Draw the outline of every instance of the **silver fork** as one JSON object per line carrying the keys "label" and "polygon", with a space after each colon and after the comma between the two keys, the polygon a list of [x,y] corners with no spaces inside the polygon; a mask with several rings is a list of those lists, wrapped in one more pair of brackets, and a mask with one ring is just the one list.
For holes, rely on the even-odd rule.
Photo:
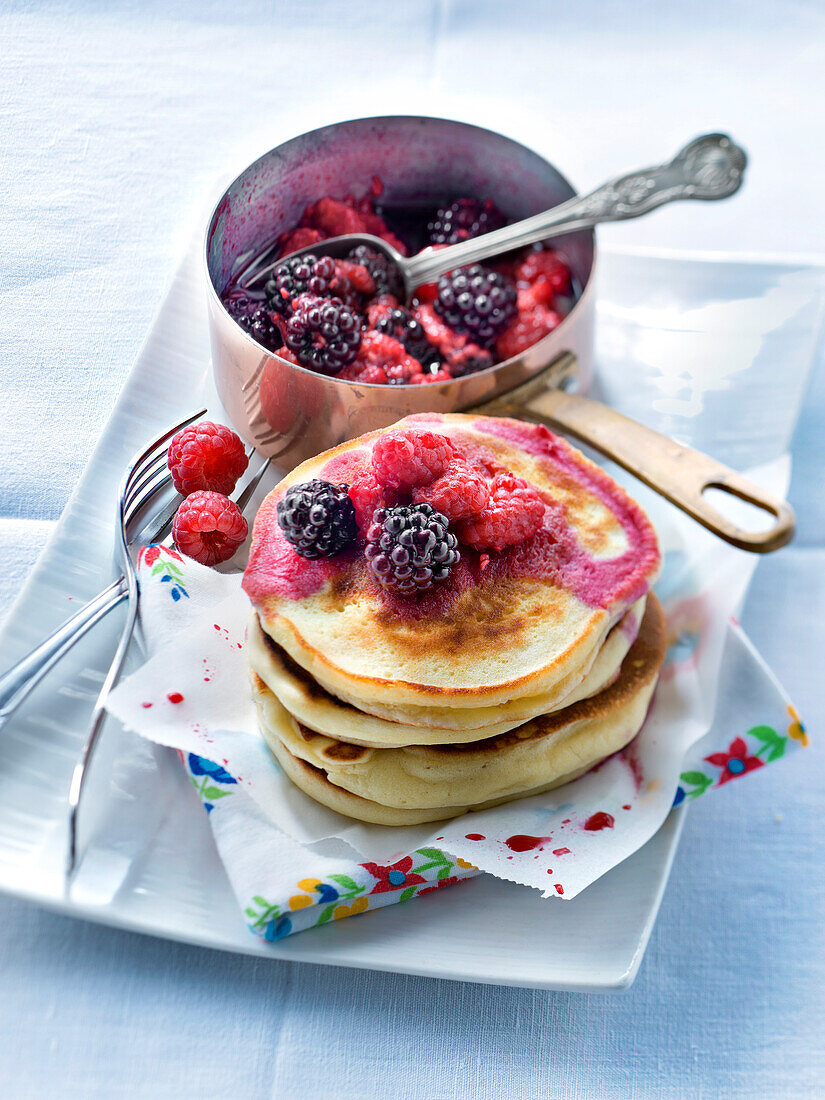
{"label": "silver fork", "polygon": [[[134,630],[138,609],[138,585],[129,549],[163,541],[169,534],[179,502],[175,499],[154,515],[147,525],[135,535],[134,526],[149,501],[168,484],[171,476],[165,469],[166,455],[165,444],[181,428],[202,416],[206,410],[200,410],[162,435],[134,460],[124,477],[120,490],[118,504],[117,544],[125,573],[116,584],[129,601],[129,608],[117,647],[97,698],[84,744],[72,775],[69,792],[69,834],[66,873],[67,886],[78,866],[78,818],[90,762],[105,721],[107,699],[119,679]],[[248,482],[235,501],[243,513],[271,462],[267,458]],[[255,448],[249,448],[246,455],[250,458]]]}
{"label": "silver fork", "polygon": [[[0,676],[0,729],[48,672],[60,661],[89,630],[128,596],[128,580],[125,572],[117,578],[30,652]],[[170,476],[165,469],[165,450],[157,453],[177,431],[205,413],[205,408],[180,422],[157,438],[133,463],[126,501],[126,536],[128,545],[149,545],[168,537],[179,502],[177,498],[162,508],[140,530],[137,521],[153,498],[169,486]],[[261,468],[238,499],[239,506],[243,512],[268,465],[268,461]],[[249,448],[246,456],[251,457],[253,449]]]}
{"label": "silver fork", "polygon": [[[74,615],[0,677],[0,729],[4,725],[26,697],[59,660],[98,622],[129,595],[129,565],[122,575],[105,588]],[[204,414],[206,410],[202,408],[160,435],[139,455],[135,457],[120,487],[118,525],[122,537],[129,545],[140,536],[146,544],[162,539],[170,528],[176,506],[175,502],[163,509],[140,532],[136,522],[147,506],[169,483],[170,476],[165,467],[165,446],[175,433]]]}
{"label": "silver fork", "polygon": [[[103,707],[120,674],[136,621],[138,588],[129,549],[163,541],[169,535],[179,502],[177,497],[148,516],[146,511],[153,500],[169,486],[171,476],[166,465],[167,444],[174,434],[206,413],[206,409],[201,409],[166,430],[133,459],[119,487],[117,514],[117,550],[123,566],[123,573],[41,643],[0,677],[0,729],[42,679],[94,625],[124,600],[129,599],[130,607],[117,649],[98,697],[80,759],[75,767],[70,788],[69,852],[67,870],[69,877],[75,869],[77,853],[77,816],[87,768],[103,723]],[[236,502],[243,513],[270,463],[267,459],[249,481]],[[247,458],[255,451],[249,447]]]}

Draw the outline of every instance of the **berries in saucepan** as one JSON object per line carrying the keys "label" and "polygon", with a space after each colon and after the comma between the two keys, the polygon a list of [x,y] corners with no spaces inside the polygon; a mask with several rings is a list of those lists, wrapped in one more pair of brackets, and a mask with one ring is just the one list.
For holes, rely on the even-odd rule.
{"label": "berries in saucepan", "polygon": [[435,218],[427,225],[430,244],[448,245],[472,238],[502,227],[505,223],[505,217],[497,206],[489,199],[482,202],[474,198],[461,198],[447,207],[438,209]]}
{"label": "berries in saucepan", "polygon": [[368,318],[376,331],[389,336],[401,343],[409,354],[423,364],[434,358],[435,350],[429,342],[421,324],[408,309],[402,306],[393,306],[387,305],[382,308],[377,306],[368,312]]}
{"label": "berries in saucepan", "polygon": [[324,299],[305,293],[293,301],[293,311],[285,326],[285,343],[303,366],[330,375],[336,374],[355,359],[362,340],[361,321],[359,315],[337,298]]}
{"label": "berries in saucepan", "polygon": [[345,484],[333,484],[318,478],[289,488],[277,506],[277,519],[285,537],[300,555],[308,559],[329,558],[339,553],[355,540],[358,532],[355,509],[348,493],[350,488]]}
{"label": "berries in saucepan", "polygon": [[401,280],[396,269],[384,255],[366,245],[359,245],[348,254],[347,259],[366,268],[372,278],[375,285],[375,292],[378,296],[389,294],[399,297],[403,290]]}
{"label": "berries in saucepan", "polygon": [[446,580],[460,559],[455,535],[450,532],[447,518],[427,504],[418,504],[407,507],[378,508],[368,531],[365,553],[370,569],[381,584],[390,591],[407,596],[430,589],[433,584]]}
{"label": "berries in saucepan", "polygon": [[241,438],[228,427],[205,421],[182,429],[173,438],[167,451],[167,462],[176,491],[184,496],[200,490],[207,490],[227,495],[232,492],[238,479],[246,470],[248,461]]}
{"label": "berries in saucepan", "polygon": [[185,555],[204,565],[212,566],[228,560],[233,556],[247,537],[248,525],[237,504],[223,494],[209,491],[196,491],[187,497],[179,507],[173,525],[173,537],[176,547]]}
{"label": "berries in saucepan", "polygon": [[438,296],[434,304],[436,310],[448,325],[457,331],[466,333],[482,345],[489,345],[510,323],[517,312],[517,293],[513,281],[506,276],[477,264],[464,268],[456,269],[440,277],[438,281]]}
{"label": "berries in saucepan", "polygon": [[243,313],[235,317],[238,324],[261,345],[271,351],[276,351],[283,346],[283,339],[279,330],[264,307],[259,306],[250,312]]}
{"label": "berries in saucepan", "polygon": [[321,297],[327,296],[330,291],[330,285],[336,274],[334,261],[329,257],[316,257],[306,255],[288,258],[280,263],[273,270],[270,278],[265,285],[265,292],[269,306],[273,310],[285,315],[291,312],[292,302],[300,295],[308,293]]}

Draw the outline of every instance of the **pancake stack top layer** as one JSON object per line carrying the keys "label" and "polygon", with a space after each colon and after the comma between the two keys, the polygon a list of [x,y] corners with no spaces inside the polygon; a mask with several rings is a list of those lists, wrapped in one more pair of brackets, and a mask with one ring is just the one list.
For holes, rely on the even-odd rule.
{"label": "pancake stack top layer", "polygon": [[[539,714],[548,714],[599,693],[616,679],[625,656],[637,638],[648,598],[642,597],[610,632],[586,675],[563,700],[557,702],[553,695],[528,696],[497,707],[428,709],[422,707],[406,708],[403,721],[395,721],[360,709],[337,698],[323,688],[263,631],[257,615],[251,616],[246,635],[246,650],[250,667],[278,698],[293,717],[315,731],[352,744],[379,747],[468,743],[492,737],[515,728]],[[450,725],[438,726],[428,722],[435,714]]]}
{"label": "pancake stack top layer", "polygon": [[466,725],[457,715],[483,726],[507,719],[496,708],[510,706],[518,719],[520,700],[542,699],[539,710],[523,704],[520,717],[551,710],[569,696],[587,675],[612,628],[643,599],[657,573],[660,561],[655,532],[643,512],[607,474],[542,427],[511,420],[457,415],[426,414],[407,418],[388,430],[417,429],[446,434],[469,460],[492,471],[507,470],[537,486],[546,504],[543,529],[528,542],[499,553],[480,554],[461,546],[461,561],[448,580],[416,598],[389,594],[370,572],[360,545],[328,560],[307,561],[287,542],[277,522],[276,505],[289,487],[315,478],[348,483],[370,467],[375,432],[340,446],[298,466],[264,501],[255,520],[252,548],[243,584],[267,635],[327,691],[358,708],[393,721],[449,729]]}

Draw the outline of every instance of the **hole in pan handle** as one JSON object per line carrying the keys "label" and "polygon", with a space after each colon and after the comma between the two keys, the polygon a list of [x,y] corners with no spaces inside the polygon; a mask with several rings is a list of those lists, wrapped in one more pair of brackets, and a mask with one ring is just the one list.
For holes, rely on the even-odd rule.
{"label": "hole in pan handle", "polygon": [[[541,423],[553,430],[565,432],[614,461],[720,538],[741,549],[757,553],[769,553],[787,544],[793,536],[795,525],[794,512],[787,502],[768,493],[740,474],[702,453],[681,444],[596,401],[554,388],[544,388],[538,394],[530,382],[491,402],[477,407],[477,411],[491,415],[508,415]],[[774,521],[766,529],[754,532],[746,530],[722,515],[702,494],[708,489],[721,490],[766,512]]]}

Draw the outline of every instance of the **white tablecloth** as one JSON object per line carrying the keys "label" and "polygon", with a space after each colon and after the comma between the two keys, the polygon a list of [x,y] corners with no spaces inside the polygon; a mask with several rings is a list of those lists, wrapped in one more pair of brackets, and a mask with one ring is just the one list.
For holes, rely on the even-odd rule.
{"label": "white tablecloth", "polygon": [[[0,609],[11,601],[71,492],[214,181],[271,144],[267,134],[348,115],[396,111],[457,114],[509,130],[551,152],[579,188],[667,155],[702,129],[728,128],[752,154],[747,187],[731,204],[677,207],[600,233],[601,244],[825,254],[822,44],[825,16],[821,3],[706,1],[687,7],[656,3],[484,3],[477,0],[365,3],[41,3],[8,2],[0,9],[0,320],[3,360],[0,384]],[[332,1097],[371,1094],[387,1097],[772,1097],[820,1095],[825,1064],[820,1029],[825,997],[821,743],[808,753],[699,802],[691,813],[641,975],[630,993],[602,998],[472,986],[220,955],[74,921],[0,898],[0,1095],[13,1097]],[[825,365],[820,364],[796,438],[793,498],[801,532],[793,547],[759,564],[743,623],[816,731],[823,703],[825,516],[821,488],[825,442]]]}

